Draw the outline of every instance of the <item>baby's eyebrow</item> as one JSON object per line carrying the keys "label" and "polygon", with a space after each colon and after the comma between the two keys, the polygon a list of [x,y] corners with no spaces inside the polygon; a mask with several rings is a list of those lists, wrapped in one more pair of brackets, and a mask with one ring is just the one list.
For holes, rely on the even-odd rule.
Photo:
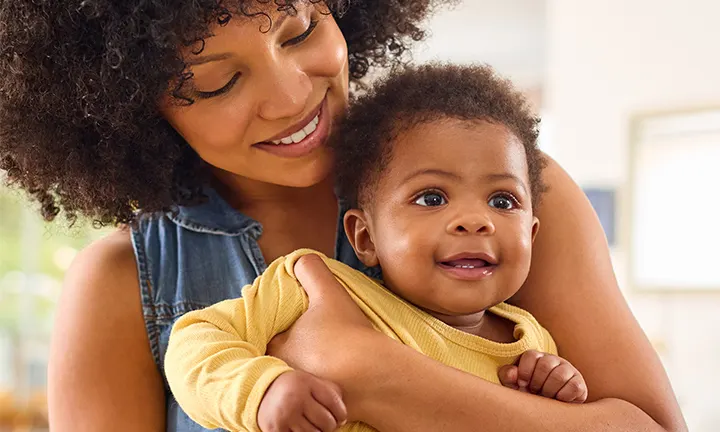
{"label": "baby's eyebrow", "polygon": [[510,180],[516,183],[523,189],[526,194],[528,191],[524,181],[517,176],[513,174],[509,173],[495,173],[484,176],[485,180],[489,181],[489,182],[505,180]]}
{"label": "baby's eyebrow", "polygon": [[415,171],[410,174],[404,179],[403,183],[408,181],[416,177],[424,175],[433,175],[450,178],[455,180],[459,180],[462,178],[458,174],[443,170],[439,169],[422,169]]}

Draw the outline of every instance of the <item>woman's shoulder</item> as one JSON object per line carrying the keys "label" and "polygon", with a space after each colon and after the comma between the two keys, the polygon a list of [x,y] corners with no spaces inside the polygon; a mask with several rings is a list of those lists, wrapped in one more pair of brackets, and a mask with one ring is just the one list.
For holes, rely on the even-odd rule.
{"label": "woman's shoulder", "polygon": [[84,309],[97,309],[106,306],[118,311],[126,304],[128,307],[127,314],[136,314],[141,317],[139,294],[139,281],[134,251],[129,229],[121,228],[107,236],[92,243],[80,252],[66,273],[61,301],[60,308],[66,307],[79,308],[78,312],[85,312]]}
{"label": "woman's shoulder", "polygon": [[[78,407],[93,415],[85,420],[99,430],[110,426],[119,414],[128,425],[138,426],[138,431],[162,426],[164,397],[162,379],[154,362],[144,324],[138,279],[130,233],[127,229],[120,229],[85,248],[76,258],[66,275],[55,323],[49,368],[49,405],[54,413],[53,426],[65,430],[80,413]],[[94,394],[89,400],[87,394]]]}
{"label": "woman's shoulder", "polygon": [[133,245],[129,228],[122,227],[89,245],[78,254],[66,275],[66,290],[68,286],[68,281],[76,281],[70,286],[84,286],[80,289],[93,289],[84,285],[98,286],[98,289],[107,289],[118,295],[120,291],[112,287],[129,283],[137,291],[138,278]]}

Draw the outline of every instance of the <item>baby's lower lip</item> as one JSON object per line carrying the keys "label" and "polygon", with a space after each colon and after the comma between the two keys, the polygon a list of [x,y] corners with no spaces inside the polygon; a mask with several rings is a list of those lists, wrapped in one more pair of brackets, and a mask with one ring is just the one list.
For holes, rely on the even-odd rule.
{"label": "baby's lower lip", "polygon": [[480,259],[458,259],[453,261],[442,262],[441,264],[451,267],[460,268],[474,268],[485,267],[491,265],[491,264],[484,260]]}
{"label": "baby's lower lip", "polygon": [[481,280],[492,275],[497,270],[497,265],[493,265],[483,262],[486,265],[479,265],[475,266],[470,264],[464,264],[464,265],[453,262],[453,264],[445,263],[438,263],[438,266],[444,271],[452,277],[457,279],[474,281]]}

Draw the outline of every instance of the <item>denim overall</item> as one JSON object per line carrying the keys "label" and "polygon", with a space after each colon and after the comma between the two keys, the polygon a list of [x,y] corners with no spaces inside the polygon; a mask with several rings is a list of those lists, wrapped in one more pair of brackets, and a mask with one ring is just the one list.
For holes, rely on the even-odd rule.
{"label": "denim overall", "polygon": [[[233,209],[214,190],[207,188],[208,201],[198,206],[180,207],[177,212],[143,217],[131,233],[138,267],[144,318],[154,360],[164,377],[163,362],[172,326],[177,319],[187,312],[205,307],[224,300],[240,297],[242,287],[250,283],[266,269],[266,263],[257,242],[263,230],[259,223]],[[368,269],[358,260],[344,233],[342,219],[347,209],[341,200],[335,248],[335,258],[364,272],[373,277],[379,277],[379,268]],[[191,420],[177,404],[166,383],[168,432],[203,432],[208,431]]]}

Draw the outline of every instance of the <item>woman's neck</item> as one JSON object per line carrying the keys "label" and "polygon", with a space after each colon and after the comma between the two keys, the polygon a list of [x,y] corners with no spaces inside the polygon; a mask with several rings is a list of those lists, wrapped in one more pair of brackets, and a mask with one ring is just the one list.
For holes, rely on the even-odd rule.
{"label": "woman's neck", "polygon": [[305,207],[314,200],[323,199],[336,201],[333,186],[333,181],[330,177],[314,185],[302,188],[279,185],[255,180],[218,170],[214,175],[214,187],[232,207],[243,212],[265,206],[278,207]]}
{"label": "woman's neck", "polygon": [[216,182],[214,186],[220,195],[234,208],[262,224],[264,232],[258,242],[267,263],[298,248],[312,248],[332,257],[335,247],[337,230],[338,206],[331,177],[308,188],[296,188],[269,184],[224,173],[216,176]]}

